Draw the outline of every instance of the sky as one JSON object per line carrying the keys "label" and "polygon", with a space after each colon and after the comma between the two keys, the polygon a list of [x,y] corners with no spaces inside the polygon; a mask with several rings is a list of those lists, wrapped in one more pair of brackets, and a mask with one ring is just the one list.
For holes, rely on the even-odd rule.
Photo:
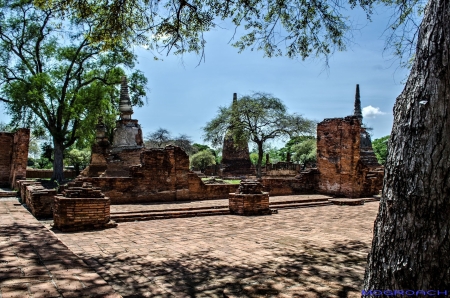
{"label": "sky", "polygon": [[[202,127],[216,116],[219,106],[231,105],[233,93],[237,93],[238,97],[258,91],[270,93],[282,100],[290,113],[300,114],[309,119],[320,121],[326,118],[343,117],[353,114],[356,84],[360,85],[361,102],[363,109],[364,123],[371,128],[372,140],[390,134],[393,120],[392,112],[395,99],[401,92],[408,74],[408,70],[400,68],[398,61],[394,61],[388,52],[383,52],[386,37],[382,35],[389,22],[390,12],[384,8],[378,8],[372,18],[372,22],[367,21],[364,13],[358,9],[345,12],[358,29],[352,32],[352,41],[344,52],[336,52],[330,57],[328,69],[322,59],[290,59],[286,57],[264,58],[263,52],[247,50],[241,53],[229,44],[235,28],[225,23],[220,25],[227,29],[219,29],[206,33],[205,61],[199,64],[200,57],[194,54],[187,54],[182,57],[173,55],[165,56],[159,62],[153,59],[154,54],[142,48],[135,48],[138,60],[137,68],[144,72],[148,80],[148,103],[140,108],[135,107],[133,118],[139,120],[144,136],[160,128],[168,129],[173,135],[186,134],[196,143],[204,143]],[[0,113],[1,120],[6,122],[8,117]],[[278,142],[274,146],[281,147],[284,143]]]}

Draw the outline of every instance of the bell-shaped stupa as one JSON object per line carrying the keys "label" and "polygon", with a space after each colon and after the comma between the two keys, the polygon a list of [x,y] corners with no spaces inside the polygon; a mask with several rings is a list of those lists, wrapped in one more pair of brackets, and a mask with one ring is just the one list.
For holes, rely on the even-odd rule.
{"label": "bell-shaped stupa", "polygon": [[122,77],[120,96],[119,110],[120,114],[120,119],[116,121],[116,127],[114,131],[113,142],[111,149],[112,153],[125,149],[143,148],[143,144],[142,133],[140,125],[138,124],[138,120],[132,118],[133,111],[129,95],[127,80],[125,76]]}

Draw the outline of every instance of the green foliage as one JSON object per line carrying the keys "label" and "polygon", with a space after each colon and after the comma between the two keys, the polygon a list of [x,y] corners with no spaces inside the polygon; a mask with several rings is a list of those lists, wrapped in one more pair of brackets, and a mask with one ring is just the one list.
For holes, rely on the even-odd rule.
{"label": "green foliage", "polygon": [[202,171],[208,166],[216,164],[215,160],[215,156],[212,154],[210,150],[204,150],[193,154],[190,158],[190,166],[193,167],[201,169]]}
{"label": "green foliage", "polygon": [[[243,31],[243,36],[232,45],[242,51],[247,48],[261,50],[269,57],[283,55],[291,57],[327,56],[336,50],[345,50],[346,34],[351,27],[351,20],[342,13],[342,4],[337,2],[321,1],[274,0],[260,1],[237,0],[233,1],[207,0],[178,1],[164,0],[134,0],[128,1],[112,0],[85,1],[71,0],[34,0],[40,6],[56,5],[86,19],[96,20],[91,40],[105,42],[109,45],[127,38],[128,42],[145,45],[151,49],[178,54],[189,52],[203,53],[205,44],[204,33],[218,27],[217,23],[227,19]],[[373,0],[360,1],[348,0],[351,7],[359,6],[366,11],[368,17],[372,12]],[[278,46],[283,45],[284,49]]]}
{"label": "green foliage", "polygon": [[[112,128],[116,116],[119,97],[118,85],[125,74],[123,67],[133,69],[136,58],[129,48],[117,41],[114,46],[109,47],[105,51],[105,43],[92,43],[90,39],[95,20],[80,19],[74,14],[63,20],[57,17],[64,12],[57,7],[49,6],[38,10],[31,0],[2,0],[0,4],[1,11],[0,22],[0,100],[5,103],[6,111],[12,118],[11,123],[26,127],[42,126],[49,134],[56,151],[54,172],[62,174],[62,154],[65,149],[76,143],[81,148],[86,147],[93,139],[95,126],[98,116],[103,115],[105,123]],[[143,103],[141,99],[145,94],[144,88],[146,79],[141,72],[135,71],[128,76],[131,99],[134,105],[141,106]]]}
{"label": "green foliage", "polygon": [[51,161],[50,160],[46,158],[41,156],[40,158],[36,159],[34,159],[34,167],[40,169],[51,169],[53,165]]}
{"label": "green foliage", "polygon": [[204,128],[205,136],[204,134],[205,141],[211,142],[214,147],[222,146],[224,135],[229,131],[231,131],[236,144],[252,141],[257,146],[258,158],[256,163],[257,169],[257,175],[261,176],[261,168],[264,153],[263,146],[269,140],[288,137],[293,137],[301,135],[312,135],[315,131],[315,123],[299,115],[287,113],[287,109],[280,99],[266,93],[258,92],[249,96],[245,96],[238,100],[229,107],[220,107],[216,117],[206,124]]}
{"label": "green foliage", "polygon": [[310,138],[301,141],[295,144],[291,147],[293,153],[292,160],[301,163],[299,164],[313,163],[317,161],[316,152],[317,154],[317,143],[316,139]]}
{"label": "green foliage", "polygon": [[73,166],[77,174],[79,174],[81,170],[88,166],[90,161],[91,154],[90,150],[86,148],[81,150],[76,148],[72,148],[74,149],[67,150],[67,151],[64,156],[65,164],[68,166]]}
{"label": "green foliage", "polygon": [[372,142],[372,146],[375,154],[379,163],[383,165],[385,164],[388,152],[388,143],[390,135],[377,139],[376,139]]}
{"label": "green foliage", "polygon": [[54,150],[52,146],[49,142],[44,142],[41,146],[41,157],[46,159],[50,161],[51,162],[53,162],[54,154]]}

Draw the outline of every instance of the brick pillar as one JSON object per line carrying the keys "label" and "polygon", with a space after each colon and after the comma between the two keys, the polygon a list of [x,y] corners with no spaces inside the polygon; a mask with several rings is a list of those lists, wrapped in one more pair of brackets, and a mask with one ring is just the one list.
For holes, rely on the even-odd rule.
{"label": "brick pillar", "polygon": [[0,132],[0,187],[10,187],[11,160],[13,150],[14,134],[5,132]]}
{"label": "brick pillar", "polygon": [[318,124],[317,131],[317,166],[320,173],[319,186],[319,192],[332,195],[352,197],[358,197],[361,192],[361,184],[358,178],[358,172],[357,168],[360,157],[360,146],[361,124],[358,118],[353,116],[342,118],[338,118],[326,119]]}
{"label": "brick pillar", "polygon": [[26,171],[28,159],[28,154],[30,135],[30,130],[26,128],[19,129],[14,135],[13,149],[11,161],[10,182],[11,188],[17,188],[16,181],[17,180],[26,178]]}

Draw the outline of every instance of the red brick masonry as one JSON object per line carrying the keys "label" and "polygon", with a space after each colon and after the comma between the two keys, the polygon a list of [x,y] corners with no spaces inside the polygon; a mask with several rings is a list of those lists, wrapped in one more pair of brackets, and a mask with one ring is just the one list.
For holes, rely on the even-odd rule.
{"label": "red brick masonry", "polygon": [[110,219],[110,202],[109,198],[68,198],[61,196],[54,196],[54,226],[58,229],[65,232],[104,228]]}
{"label": "red brick masonry", "polygon": [[262,194],[241,194],[229,193],[229,206],[231,214],[244,215],[263,215],[270,214],[269,203],[269,194],[266,192]]}
{"label": "red brick masonry", "polygon": [[28,155],[29,142],[30,130],[23,128],[14,133],[0,132],[0,186],[12,187],[13,189],[17,188],[16,180],[26,178],[26,171]]}

